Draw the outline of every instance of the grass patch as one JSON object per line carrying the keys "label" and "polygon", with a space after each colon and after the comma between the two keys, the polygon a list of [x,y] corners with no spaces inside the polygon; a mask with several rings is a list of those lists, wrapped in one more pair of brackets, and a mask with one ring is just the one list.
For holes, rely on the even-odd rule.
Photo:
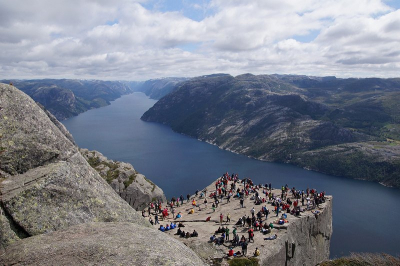
{"label": "grass patch", "polygon": [[115,170],[109,169],[107,172],[107,176],[105,178],[107,182],[108,183],[110,184],[114,179],[118,178],[120,172],[119,170]]}
{"label": "grass patch", "polygon": [[100,164],[100,159],[97,157],[89,157],[91,158],[87,158],[89,159],[87,160],[89,164],[92,168],[94,168],[100,165],[101,163]]}
{"label": "grass patch", "polygon": [[145,180],[153,186],[151,192],[154,192],[156,185],[150,180],[145,177],[144,178]]}
{"label": "grass patch", "polygon": [[258,266],[259,264],[259,260],[256,258],[235,258],[233,259],[228,261],[228,264],[231,266]]}
{"label": "grass patch", "polygon": [[129,187],[129,185],[131,185],[136,178],[136,174],[133,174],[129,176],[128,180],[126,180],[123,182],[125,187],[125,189]]}

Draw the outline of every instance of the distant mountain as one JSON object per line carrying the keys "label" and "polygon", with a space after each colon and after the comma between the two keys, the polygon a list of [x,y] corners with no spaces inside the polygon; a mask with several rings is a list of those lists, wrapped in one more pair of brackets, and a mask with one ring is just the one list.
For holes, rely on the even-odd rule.
{"label": "distant mountain", "polygon": [[169,78],[152,79],[144,82],[135,86],[135,91],[139,91],[144,93],[152,99],[156,99],[156,100],[160,99],[174,90],[177,84],[188,80],[188,78],[184,78],[168,77]]}
{"label": "distant mountain", "polygon": [[234,77],[226,74],[220,74],[195,78],[178,84],[172,92],[160,100],[142,116],[143,120],[163,123],[171,126],[174,130],[217,145],[222,148],[262,160],[290,163],[309,169],[335,175],[377,181],[387,185],[400,187],[400,94],[400,79],[340,79],[333,77],[317,77],[286,75],[262,75],[256,76],[249,74]]}
{"label": "distant mountain", "polygon": [[[118,81],[83,80],[79,80],[63,79],[59,80],[53,79],[43,79],[41,80],[12,80],[13,85],[27,94],[41,104],[55,116],[59,120],[64,120],[68,118],[79,114],[90,109],[97,108],[108,105],[114,100],[125,94],[133,92],[133,89],[128,86],[128,85]],[[10,83],[10,80],[3,80],[2,83]]]}

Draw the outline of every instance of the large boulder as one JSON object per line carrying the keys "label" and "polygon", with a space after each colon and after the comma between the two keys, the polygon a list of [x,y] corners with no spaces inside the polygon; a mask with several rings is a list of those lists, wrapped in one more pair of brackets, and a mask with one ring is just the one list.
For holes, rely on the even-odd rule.
{"label": "large boulder", "polygon": [[150,228],[146,228],[130,223],[89,223],[73,226],[68,229],[28,238],[17,242],[11,245],[6,249],[6,253],[0,257],[0,265],[6,265],[124,265],[204,265],[201,259],[191,250],[182,243],[156,230]]}
{"label": "large boulder", "polygon": [[17,239],[58,230],[77,224],[89,222],[132,222],[147,226],[150,224],[123,200],[116,193],[85,160],[73,142],[60,129],[61,124],[55,124],[43,110],[28,96],[12,86],[0,83],[0,102],[1,114],[0,127],[1,145],[0,168],[0,194],[1,198],[0,213],[0,221],[2,225],[0,232],[0,249]]}
{"label": "large boulder", "polygon": [[124,200],[131,206],[137,210],[143,210],[151,201],[157,201],[166,202],[166,198],[161,188],[148,179],[143,175],[138,173],[131,164],[127,163],[109,160],[102,154],[97,151],[90,151],[86,149],[80,149],[82,154],[92,167],[98,171],[99,173]]}

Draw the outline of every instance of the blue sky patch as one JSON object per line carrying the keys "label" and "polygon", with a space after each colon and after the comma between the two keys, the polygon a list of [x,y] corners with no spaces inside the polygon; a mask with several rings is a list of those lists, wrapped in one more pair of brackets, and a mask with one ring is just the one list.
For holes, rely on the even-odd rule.
{"label": "blue sky patch", "polygon": [[314,40],[319,35],[320,31],[321,30],[310,30],[308,34],[304,35],[294,35],[292,38],[300,42],[304,43],[308,43]]}
{"label": "blue sky patch", "polygon": [[176,47],[185,51],[192,52],[198,49],[201,44],[202,43],[186,43],[188,44],[184,44],[176,46]]}
{"label": "blue sky patch", "polygon": [[115,19],[111,21],[107,21],[106,24],[107,25],[111,26],[115,24],[118,24],[119,23],[118,19]]}
{"label": "blue sky patch", "polygon": [[164,12],[180,12],[186,17],[196,21],[200,21],[209,16],[210,16],[216,13],[209,7],[210,0],[151,0],[141,5],[149,10]]}
{"label": "blue sky patch", "polygon": [[384,0],[383,2],[387,5],[395,9],[400,9],[400,1],[398,0]]}

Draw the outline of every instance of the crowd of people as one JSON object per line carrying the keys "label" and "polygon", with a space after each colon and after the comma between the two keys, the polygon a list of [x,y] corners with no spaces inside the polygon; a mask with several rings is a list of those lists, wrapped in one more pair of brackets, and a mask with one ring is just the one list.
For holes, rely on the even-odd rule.
{"label": "crowd of people", "polygon": [[[289,222],[288,215],[300,216],[302,212],[312,210],[316,218],[321,211],[315,210],[321,203],[325,202],[325,192],[319,192],[314,189],[299,190],[294,187],[290,188],[287,184],[283,186],[279,189],[279,193],[272,189],[272,183],[255,185],[252,180],[248,178],[240,180],[237,174],[231,174],[225,173],[215,181],[215,190],[207,191],[207,189],[200,191],[196,191],[194,195],[187,194],[186,199],[182,195],[176,198],[172,198],[163,208],[163,203],[159,201],[150,203],[147,210],[150,223],[154,225],[160,224],[160,218],[164,221],[170,218],[171,214],[174,221],[179,220],[184,214],[181,212],[175,215],[176,209],[183,205],[190,206],[187,215],[193,214],[197,211],[208,210],[212,214],[219,210],[219,206],[226,200],[226,204],[228,204],[232,211],[225,213],[219,211],[217,212],[218,218],[216,222],[221,226],[211,234],[208,240],[216,245],[222,245],[228,248],[227,256],[247,256],[247,248],[250,243],[254,243],[255,231],[259,231],[265,240],[274,240],[278,238],[278,234],[271,234],[275,228],[283,225]],[[236,208],[246,208],[245,204],[249,204],[253,205],[248,214],[237,218],[237,222],[231,223],[231,213]],[[174,234],[185,238],[198,237],[198,233],[195,228],[192,233],[186,232],[182,230],[183,224],[179,222],[177,232]],[[164,232],[177,228],[176,223],[172,222],[170,224],[160,225],[159,230]],[[260,256],[260,251],[257,246],[252,256]],[[208,216],[203,222],[211,221],[211,216]],[[231,203],[232,199],[238,201],[239,205]],[[212,208],[208,209],[209,200]],[[141,213],[145,217],[145,210]],[[268,217],[275,217],[272,221]],[[242,235],[239,237],[239,228]],[[234,251],[237,247],[241,250]],[[246,232],[247,237],[242,233]]]}

